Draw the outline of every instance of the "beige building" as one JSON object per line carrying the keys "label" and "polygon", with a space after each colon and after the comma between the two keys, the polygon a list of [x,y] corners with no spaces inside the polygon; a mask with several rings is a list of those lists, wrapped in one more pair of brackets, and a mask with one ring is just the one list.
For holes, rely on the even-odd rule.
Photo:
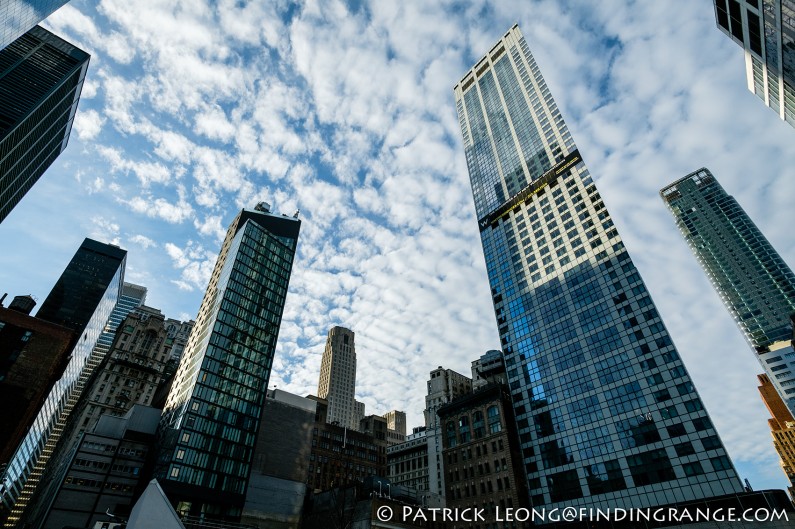
{"label": "beige building", "polygon": [[406,416],[405,412],[397,410],[391,410],[382,416],[387,420],[387,441],[390,446],[405,442],[407,438],[406,435]]}
{"label": "beige building", "polygon": [[364,404],[355,400],[356,358],[354,339],[354,332],[344,327],[336,326],[329,331],[326,344],[321,363],[321,369],[318,387],[318,397],[327,401],[328,405],[327,419],[329,423],[335,423],[353,430],[358,430],[360,421],[364,416]]}

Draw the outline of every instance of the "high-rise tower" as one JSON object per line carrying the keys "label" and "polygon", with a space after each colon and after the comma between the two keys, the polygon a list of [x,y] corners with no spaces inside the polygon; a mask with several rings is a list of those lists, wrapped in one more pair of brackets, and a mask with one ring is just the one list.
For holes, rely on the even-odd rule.
{"label": "high-rise tower", "polygon": [[37,312],[37,318],[66,327],[74,331],[76,338],[69,361],[63,374],[50,391],[28,433],[10,460],[3,476],[2,487],[2,501],[8,507],[15,507],[8,521],[14,522],[25,507],[29,498],[38,485],[38,480],[60,438],[73,405],[81,395],[91,370],[97,363],[92,353],[117,303],[122,286],[126,261],[126,250],[86,238]]}
{"label": "high-rise tower", "polygon": [[65,4],[69,0],[4,0],[0,5],[0,51]]}
{"label": "high-rise tower", "polygon": [[713,0],[717,24],[720,30],[744,49],[747,83],[748,89],[755,94],[782,119],[795,127],[795,17],[795,3],[791,0]]}
{"label": "high-rise tower", "polygon": [[327,422],[337,422],[342,426],[355,430],[359,430],[359,422],[365,413],[358,408],[363,408],[363,404],[355,402],[356,357],[353,331],[336,325],[329,331],[326,344],[321,362],[321,369],[318,387],[318,397],[328,400]]}
{"label": "high-rise tower", "polygon": [[660,193],[676,221],[677,226],[748,342],[757,350],[762,350],[774,342],[791,339],[792,331],[789,316],[795,312],[795,275],[733,197],[726,192],[708,169],[702,168],[663,188]]}
{"label": "high-rise tower", "polygon": [[663,188],[660,193],[672,214],[681,233],[747,341],[757,351],[757,358],[774,386],[791,412],[795,414],[795,383],[792,333],[790,315],[795,314],[795,275],[735,199],[725,191],[708,169],[702,168]]}
{"label": "high-rise tower", "polygon": [[741,483],[639,274],[627,252],[524,39],[516,25],[453,87],[492,295],[521,444],[523,464],[533,505],[612,507],[651,506],[742,491]]}
{"label": "high-rise tower", "polygon": [[[35,27],[0,51],[0,223],[4,219],[65,148],[69,138],[89,60],[88,54],[40,27]],[[11,5],[21,4],[12,0]]]}
{"label": "high-rise tower", "polygon": [[266,204],[260,204],[253,210],[243,210],[230,225],[168,396],[160,428],[163,448],[156,475],[166,493],[182,513],[238,521],[244,504],[254,445],[267,389],[301,222],[296,218],[271,214]]}

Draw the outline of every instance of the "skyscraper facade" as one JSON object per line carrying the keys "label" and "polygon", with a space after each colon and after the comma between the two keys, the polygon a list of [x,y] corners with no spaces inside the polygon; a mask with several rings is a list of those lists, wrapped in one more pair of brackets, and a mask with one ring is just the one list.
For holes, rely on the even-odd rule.
{"label": "skyscraper facade", "polygon": [[533,505],[612,507],[651,506],[742,491],[741,483],[639,274],[627,252],[560,113],[518,27],[514,25],[456,85],[454,92],[500,338],[521,446],[521,456]]}
{"label": "skyscraper facade", "polygon": [[4,219],[65,148],[69,138],[89,60],[88,54],[40,27],[35,27],[0,51],[0,223]]}
{"label": "skyscraper facade", "polygon": [[757,350],[763,350],[775,341],[790,340],[792,333],[789,316],[795,311],[795,275],[733,197],[725,191],[708,169],[702,168],[663,188],[660,193],[676,221],[677,226],[748,342]]}
{"label": "skyscraper facade", "polygon": [[4,0],[0,5],[0,51],[65,4],[69,0]]}
{"label": "skyscraper facade", "polygon": [[328,400],[327,420],[357,431],[362,417],[364,412],[357,410],[355,398],[356,364],[356,356],[353,331],[336,325],[329,331],[326,344],[321,362],[321,368],[318,386],[318,397]]}
{"label": "skyscraper facade", "polygon": [[748,89],[759,97],[769,107],[790,125],[795,126],[795,1],[791,0],[713,0],[718,28],[744,49],[747,81]]}
{"label": "skyscraper facade", "polygon": [[236,520],[241,517],[257,431],[259,427],[300,228],[299,219],[271,214],[267,205],[261,204],[254,210],[242,210],[229,227],[197,317],[168,396],[160,428],[164,447],[156,474],[165,492],[181,512],[215,518]]}
{"label": "skyscraper facade", "polygon": [[74,330],[77,340],[72,349],[71,357],[62,375],[50,391],[27,435],[15,452],[4,473],[2,484],[2,501],[8,508],[15,507],[9,520],[14,522],[25,507],[52,452],[59,439],[74,404],[81,393],[90,368],[89,359],[117,303],[122,286],[126,261],[126,250],[86,238],[37,313],[37,318]]}

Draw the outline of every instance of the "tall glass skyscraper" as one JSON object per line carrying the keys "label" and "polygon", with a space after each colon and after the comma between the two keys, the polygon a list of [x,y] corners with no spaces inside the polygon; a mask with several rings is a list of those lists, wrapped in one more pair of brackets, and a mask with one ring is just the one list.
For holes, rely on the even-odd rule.
{"label": "tall glass skyscraper", "polygon": [[520,439],[524,468],[534,506],[632,507],[658,505],[743,491],[742,485],[639,274],[629,256],[518,27],[514,25],[455,86],[454,93],[494,305]]}
{"label": "tall glass skyscraper", "polygon": [[795,414],[795,355],[793,351],[791,315],[795,313],[795,275],[735,199],[724,190],[708,169],[702,168],[663,188],[659,193],[675,218],[677,226],[718,294],[748,342],[757,351],[757,358],[771,382],[789,409]]}
{"label": "tall glass skyscraper", "polygon": [[0,49],[4,48],[69,1],[67,0],[3,0],[0,4]]}
{"label": "tall glass skyscraper", "polygon": [[126,250],[86,238],[37,313],[37,318],[67,327],[75,332],[75,341],[69,362],[62,376],[54,385],[29,431],[5,469],[0,490],[4,506],[13,509],[9,522],[15,523],[38,484],[38,480],[60,437],[74,402],[79,397],[88,374],[90,357],[117,303],[122,286],[126,260]]}
{"label": "tall glass skyscraper", "polygon": [[789,315],[795,312],[795,275],[733,197],[727,193],[707,168],[702,168],[663,188],[660,193],[676,221],[677,226],[716,290],[748,342],[759,352],[777,341],[790,340],[793,335]]}
{"label": "tall glass skyscraper", "polygon": [[742,47],[744,51],[748,89],[755,94],[770,108],[789,124],[795,127],[795,0],[713,0],[717,24],[720,30]]}
{"label": "tall glass skyscraper", "polygon": [[259,427],[301,222],[296,218],[271,214],[267,206],[261,203],[255,210],[243,210],[229,227],[198,314],[168,396],[161,424],[162,451],[158,468],[155,473],[168,497],[181,513],[220,519],[239,520],[244,503],[256,435]]}
{"label": "tall glass skyscraper", "polygon": [[35,27],[0,51],[0,223],[4,219],[66,147],[71,130],[89,61],[88,54],[40,27]]}

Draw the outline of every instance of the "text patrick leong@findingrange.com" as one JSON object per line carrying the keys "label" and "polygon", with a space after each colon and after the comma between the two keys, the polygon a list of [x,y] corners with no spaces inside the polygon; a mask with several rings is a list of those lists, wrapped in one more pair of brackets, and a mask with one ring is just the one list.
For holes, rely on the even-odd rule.
{"label": "text patrick leong@findingrange.com", "polygon": [[404,505],[396,506],[382,505],[376,509],[376,516],[381,522],[392,521],[416,522],[421,521],[480,522],[490,521],[505,522],[528,522],[613,521],[696,522],[750,522],[789,521],[789,513],[782,509],[778,510],[765,508],[708,508],[690,509],[662,508],[602,509],[583,507],[578,508],[574,507],[548,509],[540,508],[496,508],[493,514],[482,508],[422,508],[415,506]]}

